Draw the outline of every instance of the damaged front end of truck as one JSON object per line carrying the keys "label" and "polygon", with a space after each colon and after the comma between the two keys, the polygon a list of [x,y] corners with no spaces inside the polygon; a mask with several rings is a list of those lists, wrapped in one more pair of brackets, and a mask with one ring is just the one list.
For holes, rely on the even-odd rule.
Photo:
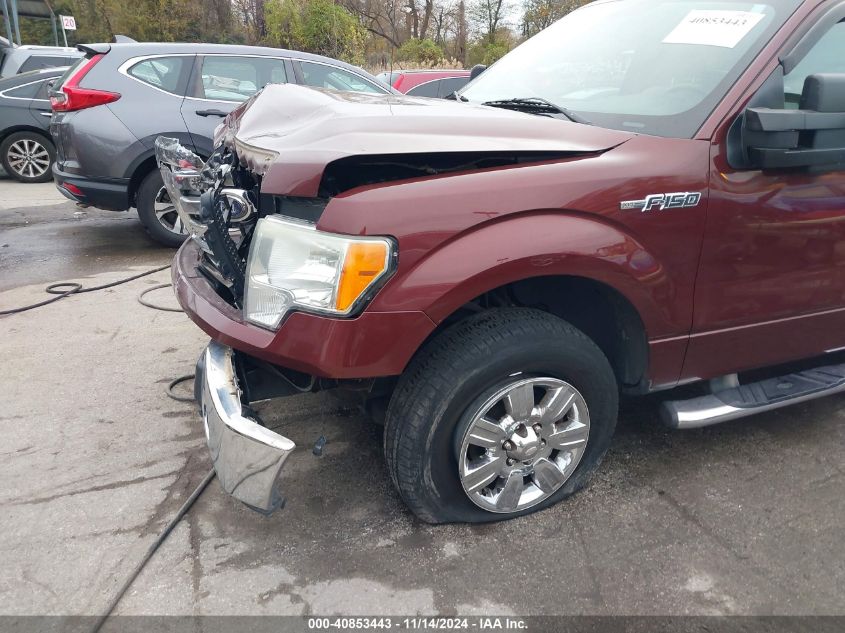
{"label": "damaged front end of truck", "polygon": [[[308,389],[310,384],[298,385],[294,381],[268,381],[275,385],[272,393],[259,388],[269,382],[258,380],[259,392],[253,395],[248,386],[257,380],[248,380],[247,372],[264,374],[273,371],[269,365],[257,367],[255,358],[249,366],[230,346],[211,341],[199,358],[196,368],[194,390],[214,468],[224,490],[255,510],[267,514],[283,506],[285,500],[280,487],[281,471],[287,458],[295,448],[294,442],[268,429],[248,403],[274,395],[285,395]],[[218,151],[207,163],[174,139],[159,136],[155,145],[156,156],[167,191],[192,241],[199,247],[195,270],[204,276],[224,301],[237,308],[243,295],[245,251],[258,218],[254,198],[255,183],[249,181],[247,173],[237,169],[230,153]]]}
{"label": "damaged front end of truck", "polygon": [[[271,85],[234,111],[217,130],[214,153],[205,161],[172,138],[157,138],[156,155],[169,196],[190,236],[175,257],[172,277],[175,292],[187,315],[213,339],[197,364],[195,391],[215,469],[225,491],[255,510],[268,514],[285,504],[279,477],[295,443],[267,428],[249,404],[262,400],[335,387],[356,391],[363,401],[384,400],[418,347],[437,325],[421,308],[367,308],[384,286],[398,273],[400,228],[379,221],[362,228],[332,232],[325,217],[360,194],[386,186],[596,156],[629,139],[628,134],[577,130],[567,139],[549,137],[549,121],[490,108],[393,96],[375,96]],[[402,193],[394,198],[400,207],[408,202]]]}
{"label": "damaged front end of truck", "polygon": [[[393,245],[385,238],[349,238],[316,233],[313,223],[280,214],[284,200],[261,195],[259,174],[242,164],[232,150],[222,146],[205,162],[174,139],[159,136],[156,142],[156,155],[168,194],[189,234],[189,245],[179,253],[174,270],[174,286],[181,301],[185,278],[195,275],[212,290],[215,307],[245,331],[268,333],[279,327],[282,317],[306,300],[314,310],[327,314],[352,315],[363,299],[393,267]],[[250,403],[342,386],[357,392],[373,393],[376,380],[338,380],[282,367],[237,350],[223,342],[212,340],[197,362],[194,389],[215,471],[225,491],[255,510],[268,515],[285,504],[280,483],[282,467],[295,446],[294,442],[267,428]],[[283,236],[294,249],[311,249],[303,264],[291,270],[284,251],[274,248],[276,236]],[[333,277],[353,275],[362,265],[369,270],[359,272],[359,280],[345,283],[339,291],[330,291],[325,283]],[[276,288],[269,283],[280,269],[301,288]],[[305,199],[291,202],[305,208],[324,204],[318,200]],[[199,308],[195,302],[187,312],[193,318]],[[257,252],[248,267],[248,256],[251,246]],[[262,231],[258,231],[259,222],[266,218]]]}

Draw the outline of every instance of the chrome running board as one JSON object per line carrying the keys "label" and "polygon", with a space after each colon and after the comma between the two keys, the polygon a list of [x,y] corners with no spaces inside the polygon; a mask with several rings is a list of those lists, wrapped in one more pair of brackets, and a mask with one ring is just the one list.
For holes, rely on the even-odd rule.
{"label": "chrome running board", "polygon": [[711,386],[737,384],[716,390],[710,394],[686,400],[667,401],[662,404],[661,417],[672,428],[683,429],[703,427],[772,410],[829,395],[845,391],[845,363],[819,367],[747,384],[739,385],[732,381],[711,382]]}

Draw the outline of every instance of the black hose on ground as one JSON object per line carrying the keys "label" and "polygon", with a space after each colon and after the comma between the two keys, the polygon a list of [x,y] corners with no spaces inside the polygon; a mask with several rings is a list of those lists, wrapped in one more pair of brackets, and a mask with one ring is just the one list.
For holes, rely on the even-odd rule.
{"label": "black hose on ground", "polygon": [[[46,305],[50,304],[72,295],[102,290],[133,281],[142,277],[150,275],[170,268],[170,263],[163,266],[106,284],[85,288],[81,284],[73,282],[62,282],[49,285],[45,288],[45,292],[56,296],[46,300],[32,304],[11,309],[0,311],[0,316],[15,314],[23,312]],[[155,307],[157,309],[171,309]]]}
{"label": "black hose on ground", "polygon": [[145,555],[133,569],[121,587],[109,603],[105,612],[100,616],[92,629],[92,633],[98,633],[119,602],[151,558],[199,497],[215,475],[213,467],[206,475],[147,551]]}
{"label": "black hose on ground", "polygon": [[166,390],[167,395],[174,400],[181,402],[186,402],[193,403],[196,399],[192,396],[181,396],[174,393],[173,388],[178,384],[195,378],[195,374],[188,374],[176,378],[169,383]]}
{"label": "black hose on ground", "polygon": [[[124,583],[109,603],[105,612],[100,616],[92,629],[92,633],[98,633],[119,602],[151,558],[199,497],[216,474],[213,467],[206,475],[147,551],[145,555],[133,569]],[[0,316],[20,313],[56,302],[68,296],[106,289],[132,281],[170,268],[170,264],[109,283],[87,288],[76,282],[63,282],[51,284],[45,288],[45,292],[56,296],[46,300],[17,308],[0,311]],[[144,295],[151,291],[172,286],[168,283],[147,288],[138,295],[137,300],[144,306],[161,311],[182,312],[180,309],[152,304],[144,300]],[[166,392],[169,397],[180,402],[193,402],[194,398],[174,394],[172,390],[176,385],[194,378],[193,374],[177,377],[168,384]]]}
{"label": "black hose on ground", "polygon": [[182,308],[175,308],[153,304],[145,300],[144,297],[146,294],[155,290],[172,287],[172,283],[165,283],[149,287],[140,292],[137,298],[138,302],[145,306],[156,310],[172,312],[183,312]]}
{"label": "black hose on ground", "polygon": [[[75,282],[62,282],[51,284],[45,288],[45,292],[56,296],[46,300],[17,308],[0,311],[0,316],[21,313],[39,307],[53,303],[74,294],[80,294],[109,288],[129,282],[170,268],[169,264],[106,284],[86,288]],[[137,297],[138,302],[145,306],[156,310],[172,312],[183,312],[182,308],[175,308],[153,304],[144,299],[145,295],[152,291],[173,286],[169,283],[163,283],[144,289]],[[194,398],[176,395],[172,390],[178,384],[194,378],[193,373],[177,378],[167,385],[166,392],[169,397],[179,402],[193,402]]]}

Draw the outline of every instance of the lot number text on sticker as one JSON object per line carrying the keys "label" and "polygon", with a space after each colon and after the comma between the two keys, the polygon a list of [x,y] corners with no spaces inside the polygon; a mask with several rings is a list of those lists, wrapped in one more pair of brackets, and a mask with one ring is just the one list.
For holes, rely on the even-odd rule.
{"label": "lot number text on sticker", "polygon": [[763,18],[765,14],[740,11],[716,10],[692,10],[684,18],[663,40],[663,43],[704,45],[734,48]]}

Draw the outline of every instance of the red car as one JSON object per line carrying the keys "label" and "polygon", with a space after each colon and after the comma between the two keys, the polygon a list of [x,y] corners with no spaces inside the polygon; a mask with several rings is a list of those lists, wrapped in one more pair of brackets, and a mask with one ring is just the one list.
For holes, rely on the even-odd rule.
{"label": "red car", "polygon": [[[191,238],[176,255],[172,274],[176,293],[187,315],[212,338],[197,367],[196,390],[215,467],[224,490],[256,509],[271,512],[283,502],[281,471],[294,443],[264,426],[249,404],[265,398],[335,387],[353,390],[375,410],[385,410],[384,452],[390,477],[406,505],[425,522],[494,521],[527,514],[559,502],[584,486],[607,452],[615,430],[619,395],[662,394],[664,420],[675,429],[697,427],[758,413],[845,389],[845,249],[845,5],[839,0],[766,0],[761,2],[619,0],[586,4],[503,57],[451,101],[346,93],[275,84],[233,112],[217,132],[217,149],[201,174],[206,186]],[[800,455],[772,455],[787,466]]]}
{"label": "red car", "polygon": [[470,81],[470,70],[403,70],[399,71],[380,73],[377,77],[397,90],[405,94],[413,96],[440,98],[445,98],[461,88]]}

